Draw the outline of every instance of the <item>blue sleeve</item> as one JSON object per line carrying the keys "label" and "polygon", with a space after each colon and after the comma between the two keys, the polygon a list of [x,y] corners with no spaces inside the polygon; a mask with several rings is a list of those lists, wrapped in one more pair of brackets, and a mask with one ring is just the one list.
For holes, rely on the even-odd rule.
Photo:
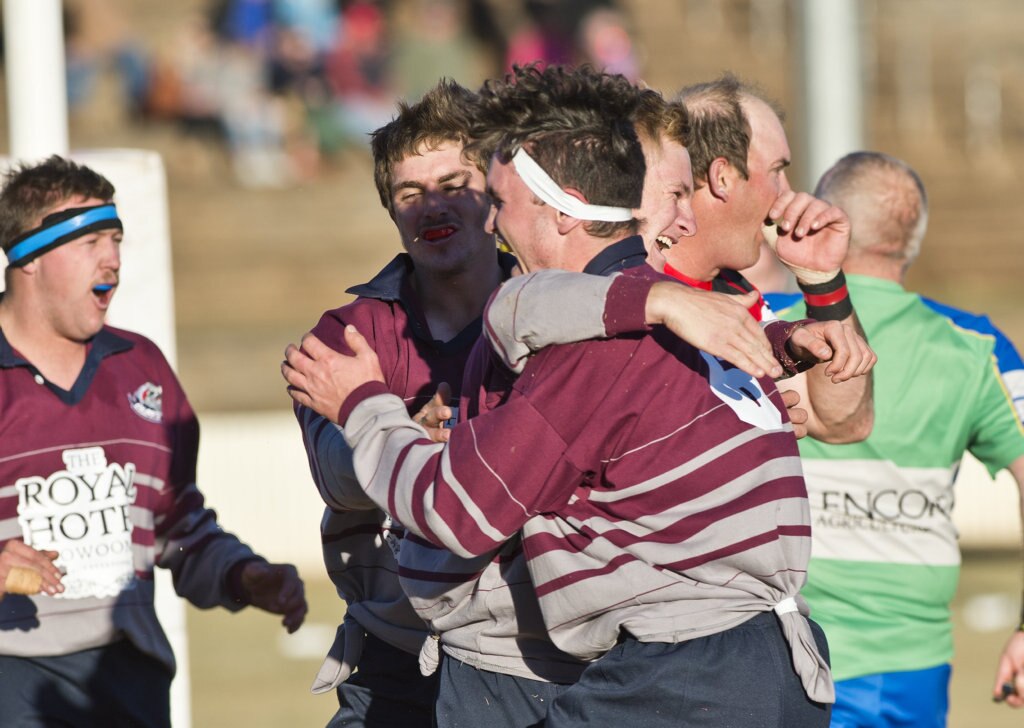
{"label": "blue sleeve", "polygon": [[995,326],[987,316],[975,314],[922,297],[922,302],[933,310],[949,318],[956,326],[979,334],[994,337],[993,355],[1004,384],[1020,419],[1024,422],[1024,361],[1013,344],[1005,334]]}
{"label": "blue sleeve", "polygon": [[802,294],[798,292],[794,293],[766,293],[762,296],[772,311],[779,317],[788,320],[799,319],[805,317],[805,308],[791,313],[790,309],[803,301]]}

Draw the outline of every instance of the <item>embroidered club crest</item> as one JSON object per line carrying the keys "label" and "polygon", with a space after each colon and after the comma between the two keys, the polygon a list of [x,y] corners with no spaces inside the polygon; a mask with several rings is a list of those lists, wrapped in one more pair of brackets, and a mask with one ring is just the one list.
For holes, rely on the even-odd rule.
{"label": "embroidered club crest", "polygon": [[139,387],[133,392],[128,394],[128,400],[133,411],[138,415],[149,422],[158,423],[162,421],[162,387],[148,382]]}

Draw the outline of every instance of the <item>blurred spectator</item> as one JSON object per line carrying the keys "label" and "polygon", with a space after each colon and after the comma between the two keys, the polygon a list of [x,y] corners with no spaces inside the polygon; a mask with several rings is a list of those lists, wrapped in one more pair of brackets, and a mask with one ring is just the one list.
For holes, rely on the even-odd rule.
{"label": "blurred spectator", "polygon": [[212,17],[215,30],[222,39],[230,43],[237,43],[257,49],[269,49],[274,19],[274,0],[218,0],[213,4]]}
{"label": "blurred spectator", "polygon": [[131,34],[128,23],[116,5],[107,0],[68,0],[64,6],[65,51],[67,68],[67,85],[69,108],[74,114],[95,94],[98,75],[109,67],[119,79],[121,95],[130,114],[134,116],[141,112],[149,88],[148,62],[140,44]]}
{"label": "blurred spectator", "polygon": [[327,59],[326,70],[331,89],[336,100],[334,119],[344,140],[368,143],[367,134],[390,120],[394,102],[389,64],[389,48],[385,15],[381,6],[368,0],[355,0],[343,8],[336,44]]}
{"label": "blurred spectator", "polygon": [[618,73],[635,82],[639,77],[638,61],[636,57],[634,44],[620,12],[611,8],[595,8],[584,17],[580,26],[578,38],[581,60],[610,73]]}
{"label": "blurred spectator", "polygon": [[574,14],[573,2],[559,3],[548,0],[525,0],[522,4],[522,10],[517,28],[510,34],[506,60],[506,71],[514,65],[523,65],[538,61],[544,65],[573,63],[574,57],[573,24],[571,18]]}
{"label": "blurred spectator", "polygon": [[418,99],[429,89],[435,86],[440,78],[448,77],[469,88],[476,88],[492,73],[481,67],[480,54],[472,37],[467,19],[468,5],[460,0],[408,0],[395,4],[393,16],[393,58],[397,91],[402,96],[409,99]]}
{"label": "blurred spectator", "polygon": [[279,0],[276,4],[276,22],[300,35],[318,56],[323,56],[332,48],[337,36],[339,3],[335,0]]}
{"label": "blurred spectator", "polygon": [[539,61],[543,64],[577,64],[588,63],[600,69],[623,74],[632,79],[638,76],[634,49],[616,0],[523,0],[511,27],[516,28],[509,36],[505,67]]}

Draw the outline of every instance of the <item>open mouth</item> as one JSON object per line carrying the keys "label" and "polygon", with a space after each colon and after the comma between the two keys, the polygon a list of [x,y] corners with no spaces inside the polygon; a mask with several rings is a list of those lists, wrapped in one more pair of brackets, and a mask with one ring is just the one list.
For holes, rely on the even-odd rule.
{"label": "open mouth", "polygon": [[422,239],[427,242],[435,242],[446,239],[455,234],[458,230],[453,226],[447,225],[428,229],[423,232],[421,236]]}
{"label": "open mouth", "polygon": [[678,243],[677,241],[666,235],[662,234],[655,239],[655,243],[659,249],[663,251],[668,250]]}
{"label": "open mouth", "polygon": [[117,284],[109,283],[93,285],[92,292],[101,306],[106,307],[110,302]]}

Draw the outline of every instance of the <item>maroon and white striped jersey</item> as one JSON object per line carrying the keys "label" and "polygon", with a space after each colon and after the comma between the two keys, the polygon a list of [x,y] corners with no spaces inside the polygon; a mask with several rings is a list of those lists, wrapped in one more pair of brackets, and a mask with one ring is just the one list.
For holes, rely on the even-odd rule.
{"label": "maroon and white striped jersey", "polygon": [[56,387],[0,337],[0,545],[17,538],[34,547],[59,551],[65,591],[56,597],[7,594],[0,602],[0,654],[28,656],[59,655],[105,645],[125,637],[173,670],[175,661],[154,610],[153,569],[158,565],[172,570],[177,592],[199,607],[222,606],[235,611],[243,606],[228,582],[232,566],[257,557],[235,537],[222,531],[195,484],[199,425],[174,373],[154,343],[139,335],[105,326],[92,340],[83,369],[71,391]]}
{"label": "maroon and white striped jersey", "polygon": [[[675,642],[724,631],[763,611],[776,608],[793,649],[794,663],[811,697],[823,701],[832,690],[828,667],[814,645],[798,593],[804,581],[811,543],[808,505],[795,439],[778,391],[769,379],[757,380],[656,328],[653,332],[547,348],[530,359],[504,405],[458,425],[446,446],[424,442],[395,399],[371,382],[352,393],[342,409],[346,437],[353,446],[356,472],[370,496],[422,537],[466,557],[492,551],[522,528],[523,547],[550,635],[559,648],[582,659],[595,659],[617,642],[623,629],[641,641]],[[660,275],[642,266],[622,274],[642,278]]]}

